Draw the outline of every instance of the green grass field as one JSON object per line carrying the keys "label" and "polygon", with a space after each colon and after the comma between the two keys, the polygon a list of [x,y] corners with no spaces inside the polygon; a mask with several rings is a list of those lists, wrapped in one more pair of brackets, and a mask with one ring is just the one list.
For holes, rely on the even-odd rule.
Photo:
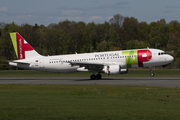
{"label": "green grass field", "polygon": [[[42,120],[108,120],[126,120],[130,119],[137,120],[165,120],[169,119],[174,120],[179,120],[180,116],[180,88],[162,88],[158,87],[136,86],[105,85],[21,85],[15,84],[11,85],[7,84],[0,84],[0,120]],[[67,77],[89,77],[91,73],[89,72],[65,73],[52,73],[33,71],[29,70],[21,71],[0,71],[0,77]],[[123,75],[119,75],[109,76],[110,77],[130,77],[149,77],[150,70],[145,69],[137,69],[139,70],[131,69],[128,74]],[[154,70],[155,76],[160,77],[180,77],[180,70],[162,69]],[[107,77],[108,75],[103,74],[102,73],[103,77]]]}
{"label": "green grass field", "polygon": [[[90,72],[83,72],[67,73],[56,73],[44,72],[29,70],[3,70],[1,71],[0,72],[0,77],[89,77],[92,73]],[[150,75],[150,70],[148,69],[131,69],[130,68],[129,73],[120,75],[110,75],[102,74],[103,77],[149,77]],[[180,69],[157,69],[153,71],[155,73],[155,77],[180,77]]]}
{"label": "green grass field", "polygon": [[137,120],[175,120],[179,120],[180,116],[180,88],[166,88],[139,86],[130,86],[108,85],[0,85],[0,120],[42,120],[105,120],[126,120],[130,119]]}

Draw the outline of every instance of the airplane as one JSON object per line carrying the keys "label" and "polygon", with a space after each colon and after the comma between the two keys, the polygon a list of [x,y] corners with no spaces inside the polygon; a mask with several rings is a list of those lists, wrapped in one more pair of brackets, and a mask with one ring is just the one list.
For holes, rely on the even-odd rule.
{"label": "airplane", "polygon": [[[123,50],[119,51],[97,52],[92,53],[74,54],[61,55],[47,56],[43,56],[36,52],[26,41],[19,33],[15,32],[11,33],[10,34],[10,35],[14,48],[18,60],[14,60],[9,62],[9,65],[21,68],[36,70],[40,71],[55,72],[65,72],[90,71],[94,74],[90,75],[90,79],[94,80],[95,79],[101,79],[102,77],[103,76],[99,73],[105,73],[109,75],[124,74],[128,73],[128,68],[150,67],[150,76],[154,76],[153,72],[152,67],[157,66],[161,66],[166,65],[172,62],[175,59],[170,55],[165,53],[163,50],[146,48],[145,49]],[[99,74],[95,75],[96,71]]]}

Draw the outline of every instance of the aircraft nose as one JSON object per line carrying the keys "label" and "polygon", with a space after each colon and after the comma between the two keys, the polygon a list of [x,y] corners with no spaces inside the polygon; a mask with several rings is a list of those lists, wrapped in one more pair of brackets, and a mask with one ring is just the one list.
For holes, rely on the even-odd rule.
{"label": "aircraft nose", "polygon": [[169,58],[168,56],[170,62],[173,62],[174,61],[174,57],[170,55],[169,54]]}

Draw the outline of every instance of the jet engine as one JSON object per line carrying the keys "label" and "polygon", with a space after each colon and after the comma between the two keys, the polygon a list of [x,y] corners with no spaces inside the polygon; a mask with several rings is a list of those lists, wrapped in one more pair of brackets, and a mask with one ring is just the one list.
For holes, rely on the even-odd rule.
{"label": "jet engine", "polygon": [[128,73],[128,69],[121,69],[121,66],[119,65],[107,65],[106,67],[105,65],[103,70],[106,74],[110,75],[123,74],[124,74]]}

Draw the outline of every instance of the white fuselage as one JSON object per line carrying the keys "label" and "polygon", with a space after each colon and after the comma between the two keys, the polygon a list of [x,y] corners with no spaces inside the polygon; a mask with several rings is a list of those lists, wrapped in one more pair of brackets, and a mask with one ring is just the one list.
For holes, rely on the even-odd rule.
{"label": "white fuselage", "polygon": [[[171,55],[165,54],[165,52],[161,50],[155,49],[142,49],[138,50],[130,50],[120,51],[100,52],[94,53],[74,54],[67,55],[47,56],[39,56],[26,59],[18,60],[10,62],[9,64],[13,66],[17,66],[17,67],[30,69],[42,71],[57,72],[67,72],[86,71],[95,71],[97,70],[96,66],[103,65],[103,66],[110,65],[120,65],[122,69],[123,68],[130,68],[147,67],[160,66],[165,65],[171,63],[174,59]],[[87,69],[85,66],[90,64],[91,68],[92,69]],[[101,71],[96,71],[98,72],[100,72]]]}

